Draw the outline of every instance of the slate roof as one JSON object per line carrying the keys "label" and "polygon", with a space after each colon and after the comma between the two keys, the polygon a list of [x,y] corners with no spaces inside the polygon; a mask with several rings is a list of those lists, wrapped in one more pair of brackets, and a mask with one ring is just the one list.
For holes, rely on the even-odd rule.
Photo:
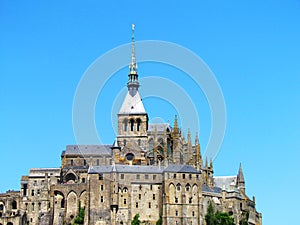
{"label": "slate roof", "polygon": [[111,151],[111,145],[67,145],[65,151],[63,151],[62,155],[78,155],[76,154],[83,155],[106,155],[110,156],[112,154]]}
{"label": "slate roof", "polygon": [[104,166],[106,165],[100,166],[91,166],[89,169],[88,173],[109,173],[113,171],[127,173],[161,173],[166,172],[187,173],[199,173],[197,174],[201,173],[192,167],[187,165],[178,165],[172,164],[167,167],[159,166],[150,166],[130,165],[112,165]]}
{"label": "slate roof", "polygon": [[167,127],[171,132],[172,128],[171,129],[170,124],[166,123],[159,123],[157,124],[149,124],[148,129],[148,131],[154,132],[156,130],[158,132],[162,132],[166,131]]}
{"label": "slate roof", "polygon": [[202,186],[202,191],[205,192],[218,194],[221,193],[222,189],[219,187],[215,187],[211,188],[208,186],[204,184]]}
{"label": "slate roof", "polygon": [[161,173],[164,171],[164,167],[154,166],[149,166],[131,165],[112,165],[106,166],[102,165],[104,166],[92,166],[90,167],[88,172],[91,173],[109,173],[113,171],[125,173]]}
{"label": "slate roof", "polygon": [[128,91],[126,96],[119,112],[119,114],[146,114],[145,108],[144,107],[140,96],[138,91],[132,96]]}
{"label": "slate roof", "polygon": [[226,191],[230,189],[230,186],[235,186],[237,178],[237,176],[215,176],[214,179],[214,185],[223,189],[224,187]]}

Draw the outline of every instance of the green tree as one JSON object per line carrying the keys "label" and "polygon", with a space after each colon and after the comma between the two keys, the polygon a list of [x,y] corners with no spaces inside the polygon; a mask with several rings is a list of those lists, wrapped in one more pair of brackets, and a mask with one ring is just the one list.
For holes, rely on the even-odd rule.
{"label": "green tree", "polygon": [[211,202],[208,207],[206,217],[205,215],[205,220],[207,225],[235,225],[234,222],[233,218],[227,213],[217,212],[215,214],[214,208]]}
{"label": "green tree", "polygon": [[131,225],[140,225],[141,223],[141,221],[139,219],[139,214],[136,214],[131,222]]}
{"label": "green tree", "polygon": [[205,216],[205,220],[207,225],[217,225],[213,206],[211,202],[210,203],[207,210],[207,214]]}
{"label": "green tree", "polygon": [[234,222],[233,218],[229,216],[231,215],[227,214],[229,213],[225,213],[217,212],[215,215],[216,220],[218,225],[235,225]]}
{"label": "green tree", "polygon": [[76,225],[80,225],[84,224],[84,220],[85,208],[80,207],[79,212],[79,214],[75,219],[73,224]]}
{"label": "green tree", "polygon": [[162,225],[162,217],[160,216],[161,217],[157,220],[156,225]]}

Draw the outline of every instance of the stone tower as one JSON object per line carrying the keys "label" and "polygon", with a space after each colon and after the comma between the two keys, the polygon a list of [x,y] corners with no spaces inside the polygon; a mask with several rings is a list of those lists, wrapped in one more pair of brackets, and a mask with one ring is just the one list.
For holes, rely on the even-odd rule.
{"label": "stone tower", "polygon": [[[143,158],[146,152],[147,144],[148,116],[143,105],[142,100],[140,96],[138,91],[139,85],[137,68],[137,64],[135,58],[134,28],[134,25],[132,25],[132,41],[131,58],[131,62],[129,68],[128,80],[127,85],[128,91],[118,114],[118,134],[117,138],[118,144],[123,150],[124,147],[124,153],[129,153],[129,149],[133,151]],[[138,156],[133,153],[130,157]]]}

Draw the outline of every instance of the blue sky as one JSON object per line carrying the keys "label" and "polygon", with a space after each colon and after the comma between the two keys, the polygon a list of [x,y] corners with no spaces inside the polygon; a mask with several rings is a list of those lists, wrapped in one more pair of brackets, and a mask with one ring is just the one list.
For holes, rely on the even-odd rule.
{"label": "blue sky", "polygon": [[[180,1],[113,1],[102,3],[98,1],[2,1],[0,3],[0,25],[1,29],[0,44],[0,111],[1,119],[0,140],[1,144],[0,187],[1,192],[11,189],[19,189],[19,182],[21,175],[26,175],[31,167],[58,167],[60,163],[60,154],[67,144],[75,144],[72,125],[72,106],[76,88],[85,71],[97,58],[113,48],[130,42],[131,32],[131,23],[136,23],[136,40],[160,40],[176,43],[189,49],[203,59],[213,72],[223,92],[227,113],[227,129],[222,147],[214,163],[215,175],[227,175],[236,174],[240,162],[242,162],[249,196],[256,195],[257,209],[263,213],[263,221],[265,225],[295,224],[294,217],[298,212],[300,176],[300,119],[300,0],[276,1]],[[200,139],[203,150],[208,142],[210,128],[210,111],[204,95],[185,74],[176,69],[155,63],[140,63],[139,68],[140,79],[155,75],[174,81],[190,95],[197,107],[201,124]],[[104,142],[110,144],[115,139],[110,119],[113,100],[126,83],[128,69],[124,68],[115,74],[106,84],[99,96],[96,107],[96,118],[97,128]],[[144,103],[150,117],[160,117],[164,120],[172,122],[177,110],[167,102],[157,98],[147,98]]]}

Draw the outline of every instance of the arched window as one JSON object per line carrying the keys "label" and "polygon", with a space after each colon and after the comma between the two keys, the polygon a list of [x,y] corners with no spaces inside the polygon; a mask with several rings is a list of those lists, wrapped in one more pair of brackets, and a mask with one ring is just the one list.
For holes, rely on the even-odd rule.
{"label": "arched window", "polygon": [[65,178],[66,182],[72,181],[73,182],[77,181],[76,180],[76,176],[72,173],[68,173],[70,174],[67,174]]}
{"label": "arched window", "polygon": [[124,126],[124,131],[128,131],[128,122],[126,118],[123,122]]}
{"label": "arched window", "polygon": [[4,209],[4,205],[2,204],[0,204],[0,210],[3,210]]}
{"label": "arched window", "polygon": [[149,139],[151,140],[148,142],[149,146],[149,157],[153,157],[154,156],[153,151],[154,143],[153,139]]}
{"label": "arched window", "polygon": [[64,208],[65,206],[65,199],[63,197],[61,200],[61,208]]}
{"label": "arched window", "polygon": [[134,131],[134,120],[132,118],[130,121],[130,127],[131,131]]}
{"label": "arched window", "polygon": [[176,190],[179,191],[181,190],[181,186],[179,182],[176,186]]}
{"label": "arched window", "polygon": [[141,120],[139,119],[137,119],[137,131],[140,131],[141,125]]}

